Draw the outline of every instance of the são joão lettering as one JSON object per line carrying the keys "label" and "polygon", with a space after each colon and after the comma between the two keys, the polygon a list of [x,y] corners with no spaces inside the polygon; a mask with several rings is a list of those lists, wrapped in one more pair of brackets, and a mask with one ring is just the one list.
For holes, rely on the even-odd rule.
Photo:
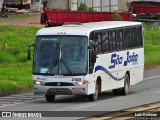
{"label": "s\u00e3o jo\u00e3o lettering", "polygon": [[[127,54],[127,59],[125,60],[123,65],[126,66],[130,63],[132,63],[132,65],[134,65],[138,63],[138,54],[135,54],[134,51],[131,55],[128,50],[127,52],[126,56]],[[123,63],[123,57],[115,53],[113,55],[112,53],[111,60],[111,64],[113,64],[109,66],[109,69],[115,68],[116,65],[119,65]]]}
{"label": "s\u00e3o jo\u00e3o lettering", "polygon": [[138,58],[138,54],[135,54],[134,51],[132,55],[129,54],[129,50],[127,53],[127,59],[128,60],[124,61],[124,66],[125,66],[129,65],[127,64],[131,62],[134,63],[132,64],[137,63]]}

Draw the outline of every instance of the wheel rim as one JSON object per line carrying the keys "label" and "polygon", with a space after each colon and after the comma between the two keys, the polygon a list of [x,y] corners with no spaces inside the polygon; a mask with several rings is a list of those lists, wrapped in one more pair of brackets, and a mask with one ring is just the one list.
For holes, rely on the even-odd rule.
{"label": "wheel rim", "polygon": [[129,80],[127,76],[125,83],[125,94],[128,94],[129,90],[129,86],[128,81]]}

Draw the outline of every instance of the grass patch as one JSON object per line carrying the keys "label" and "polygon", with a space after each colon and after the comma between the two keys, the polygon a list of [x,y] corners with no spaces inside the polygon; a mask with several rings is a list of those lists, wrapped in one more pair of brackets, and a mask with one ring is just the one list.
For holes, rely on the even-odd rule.
{"label": "grass patch", "polygon": [[26,62],[27,60],[26,53],[27,55],[28,46],[33,43],[34,43],[35,35],[39,28],[35,27],[29,27],[11,26],[0,26],[0,59],[0,63],[13,63]]}
{"label": "grass patch", "polygon": [[32,76],[31,71],[32,67],[32,63],[31,61],[27,61],[27,54],[28,46],[33,43],[34,43],[36,32],[41,28],[35,27],[30,27],[12,26],[8,26],[4,25],[6,26],[0,26],[0,83],[1,81],[0,88],[0,94],[3,94],[14,91],[18,91],[27,90],[32,88]]}
{"label": "grass patch", "polygon": [[9,13],[7,14],[8,18],[13,19],[22,19],[31,18],[31,16],[23,14],[11,13]]}
{"label": "grass patch", "polygon": [[21,64],[9,64],[1,65],[0,70],[0,82],[1,80],[0,89],[0,93],[4,93],[2,94],[9,92],[13,92],[11,91],[18,90],[16,91],[21,90],[21,91],[23,90],[27,90],[32,88],[31,70],[31,63],[25,63]]}
{"label": "grass patch", "polygon": [[150,67],[158,65],[160,65],[160,25],[158,28],[157,25],[155,29],[155,27],[150,25],[149,29],[144,29],[144,42],[145,58],[145,67]]}

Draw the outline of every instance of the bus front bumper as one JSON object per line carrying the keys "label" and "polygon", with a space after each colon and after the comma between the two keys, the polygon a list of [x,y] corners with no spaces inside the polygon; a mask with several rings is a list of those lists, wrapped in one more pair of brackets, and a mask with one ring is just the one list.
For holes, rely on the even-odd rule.
{"label": "bus front bumper", "polygon": [[34,84],[34,92],[35,96],[37,94],[43,94],[58,95],[87,95],[87,85],[75,86],[48,86],[38,85]]}

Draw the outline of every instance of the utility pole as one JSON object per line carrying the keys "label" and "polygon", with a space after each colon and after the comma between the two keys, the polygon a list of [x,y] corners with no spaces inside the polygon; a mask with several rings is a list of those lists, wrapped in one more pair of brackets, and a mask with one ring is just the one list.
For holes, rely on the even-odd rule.
{"label": "utility pole", "polygon": [[94,9],[94,5],[93,0],[92,1],[92,9]]}
{"label": "utility pole", "polygon": [[111,0],[109,0],[109,10],[111,13]]}
{"label": "utility pole", "polygon": [[101,3],[100,2],[101,11],[101,13],[103,9],[103,5],[102,0],[100,1]]}

